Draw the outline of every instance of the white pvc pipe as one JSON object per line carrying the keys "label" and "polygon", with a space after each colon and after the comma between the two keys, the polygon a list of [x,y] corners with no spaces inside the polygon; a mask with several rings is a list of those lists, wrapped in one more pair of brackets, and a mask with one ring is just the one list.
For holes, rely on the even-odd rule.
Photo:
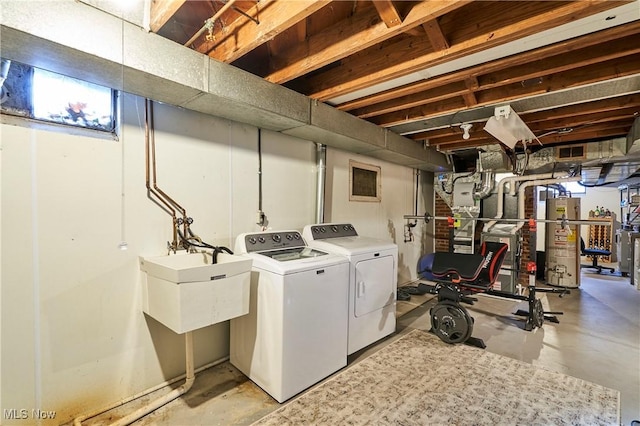
{"label": "white pvc pipe", "polygon": [[[509,176],[500,180],[498,184],[498,201],[497,210],[495,218],[500,220],[503,216],[504,212],[504,188],[506,183],[510,183],[510,195],[515,195],[515,187],[514,183],[521,181],[544,179],[553,177],[554,173],[545,173],[543,174],[539,174],[523,176]],[[489,222],[485,228],[486,232],[487,232],[496,224],[497,220]]]}
{"label": "white pvc pipe", "polygon": [[[137,394],[85,415],[80,416],[75,418],[73,422],[73,426],[81,426],[83,421],[95,417],[108,411],[121,406],[174,383],[186,377],[185,384],[180,388],[176,389],[176,391],[185,387],[190,380],[189,388],[191,387],[195,378],[195,374],[220,364],[227,361],[230,358],[227,356],[202,366],[193,371],[194,364],[193,359],[193,349],[191,332],[185,333],[186,358],[187,370],[186,374],[176,377]],[[159,406],[139,416],[141,417],[158,408]],[[186,393],[189,389],[186,389],[182,394]],[[176,398],[181,395],[177,395],[171,399]],[[137,420],[137,418],[130,421],[131,422]],[[192,379],[188,380],[191,374]],[[171,401],[168,399],[165,404]],[[171,395],[174,391],[166,395]],[[127,418],[131,418],[130,414]],[[166,396],[161,398],[166,399]]]}
{"label": "white pvc pipe", "polygon": [[160,397],[130,414],[109,425],[111,426],[126,426],[170,402],[189,391],[195,381],[193,349],[193,339],[192,332],[187,332],[185,336],[186,362],[186,379],[184,384],[180,387],[165,395]]}
{"label": "white pvc pipe", "polygon": [[[581,176],[575,176],[573,177],[568,177],[549,179],[544,179],[529,181],[525,182],[521,184],[518,193],[518,219],[525,219],[524,215],[525,207],[525,189],[531,186],[544,185],[567,182],[576,182],[582,180]],[[518,231],[524,226],[524,222],[519,222],[511,233],[514,234]]]}

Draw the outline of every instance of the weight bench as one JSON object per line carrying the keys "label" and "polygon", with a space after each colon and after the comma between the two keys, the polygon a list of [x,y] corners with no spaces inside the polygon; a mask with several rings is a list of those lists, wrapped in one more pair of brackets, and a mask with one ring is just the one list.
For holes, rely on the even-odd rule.
{"label": "weight bench", "polygon": [[[420,283],[420,287],[438,296],[438,302],[430,311],[432,327],[431,331],[447,344],[466,343],[483,348],[487,347],[482,340],[471,336],[473,329],[473,319],[460,303],[472,304],[479,299],[471,296],[475,293],[484,293],[505,298],[527,301],[529,306],[528,312],[518,311],[516,315],[526,316],[525,330],[530,331],[537,327],[541,327],[545,319],[554,322],[559,322],[553,314],[561,314],[561,312],[544,312],[540,299],[536,299],[536,291],[563,293],[567,290],[547,289],[535,289],[535,278],[529,286],[527,296],[500,291],[493,288],[509,246],[504,243],[484,241],[477,254],[438,252],[423,256],[419,262],[420,276],[436,282],[435,286]],[[535,277],[535,266],[532,271]]]}

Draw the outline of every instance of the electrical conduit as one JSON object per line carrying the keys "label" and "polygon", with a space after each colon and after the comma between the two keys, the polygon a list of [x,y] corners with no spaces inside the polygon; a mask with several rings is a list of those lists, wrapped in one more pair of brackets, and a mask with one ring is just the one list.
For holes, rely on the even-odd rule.
{"label": "electrical conduit", "polygon": [[326,169],[326,146],[317,142],[316,144],[317,179],[317,191],[316,195],[317,199],[316,210],[316,219],[315,223],[324,223],[324,211],[325,191]]}

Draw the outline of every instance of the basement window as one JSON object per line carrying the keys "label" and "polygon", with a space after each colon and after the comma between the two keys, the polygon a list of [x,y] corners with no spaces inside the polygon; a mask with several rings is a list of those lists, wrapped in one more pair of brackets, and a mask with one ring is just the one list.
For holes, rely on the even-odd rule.
{"label": "basement window", "polygon": [[362,163],[351,160],[349,162],[350,173],[349,178],[350,190],[349,201],[381,202],[381,168],[378,166]]}
{"label": "basement window", "polygon": [[[116,125],[116,91],[108,88],[13,61],[8,64],[8,70],[0,95],[0,111],[4,114],[16,117],[20,117],[57,126],[81,128],[104,132],[115,133]],[[8,61],[2,60],[3,70],[6,70]]]}

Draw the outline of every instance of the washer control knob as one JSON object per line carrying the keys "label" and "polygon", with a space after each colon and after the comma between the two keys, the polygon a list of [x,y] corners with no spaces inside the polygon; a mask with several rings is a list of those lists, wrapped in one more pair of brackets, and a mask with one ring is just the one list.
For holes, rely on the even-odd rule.
{"label": "washer control knob", "polygon": [[293,235],[295,240],[299,240],[301,238],[300,234],[296,233],[294,234]]}
{"label": "washer control knob", "polygon": [[281,236],[278,234],[273,234],[272,238],[274,242],[278,243],[279,242],[281,241]]}
{"label": "washer control knob", "polygon": [[334,224],[331,228],[334,233],[337,233],[338,231],[338,227],[335,225]]}
{"label": "washer control knob", "polygon": [[321,227],[320,230],[321,233],[325,233],[326,232],[326,228],[325,227]]}
{"label": "washer control knob", "polygon": [[292,234],[286,234],[286,239],[288,240],[292,240],[293,238]]}
{"label": "washer control knob", "polygon": [[344,225],[343,228],[346,232],[347,231],[349,230],[349,225]]}
{"label": "washer control knob", "polygon": [[249,237],[248,240],[248,242],[251,244],[255,244],[257,240],[256,239],[256,238],[252,236],[253,237]]}
{"label": "washer control knob", "polygon": [[260,243],[264,243],[265,242],[265,238],[262,236],[261,235],[258,239],[258,240]]}

